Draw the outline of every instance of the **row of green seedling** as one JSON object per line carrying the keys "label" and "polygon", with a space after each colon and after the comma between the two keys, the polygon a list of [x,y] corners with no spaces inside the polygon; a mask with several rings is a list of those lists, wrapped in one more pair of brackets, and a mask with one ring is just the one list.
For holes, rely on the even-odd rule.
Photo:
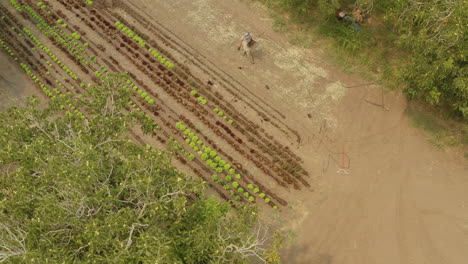
{"label": "row of green seedling", "polygon": [[[129,37],[131,38],[141,46],[141,47],[146,48],[146,43],[144,39],[143,39],[135,33],[129,28],[119,21],[116,21],[114,25]],[[169,61],[165,58],[157,51],[151,48],[147,49],[151,55],[155,58],[162,64],[168,68],[172,69],[174,68],[174,64]]]}
{"label": "row of green seedling", "polygon": [[34,41],[35,44],[39,47],[50,57],[51,57],[53,61],[57,63],[69,76],[75,80],[78,80],[78,76],[74,73],[65,65],[61,62],[49,48],[45,47],[37,37],[33,35],[33,34],[29,29],[25,28],[23,28],[23,30],[30,39]]}
{"label": "row of green seedling", "polygon": [[227,123],[231,125],[233,124],[233,120],[228,118],[228,117],[223,111],[218,108],[214,108],[213,110],[218,116],[222,118],[226,121],[227,121]]}
{"label": "row of green seedling", "polygon": [[126,83],[128,86],[124,86],[124,89],[129,92],[132,90],[136,92],[140,97],[150,104],[154,104],[155,103],[155,99],[151,97],[148,93],[141,89],[136,85],[129,79],[128,80],[127,78]]}
{"label": "row of green seedling", "polygon": [[[26,64],[22,63],[20,63],[20,65],[25,71],[27,75],[31,77],[34,81],[34,82],[38,84],[42,90],[48,97],[52,99],[56,99],[58,95],[61,98],[65,97],[64,96],[59,89],[55,88],[52,89],[52,91],[45,85],[41,82],[39,78],[32,72]],[[71,117],[75,115],[81,118],[81,119],[85,119],[85,118],[84,114],[80,111],[69,101],[67,101],[67,104],[70,109],[71,110],[66,110],[65,114]],[[66,106],[64,104],[60,104],[60,109],[65,110]],[[51,92],[54,90],[55,94]]]}
{"label": "row of green seedling", "polygon": [[199,96],[197,91],[195,90],[193,90],[189,93],[193,96],[196,97],[198,102],[203,105],[206,105],[207,104],[207,100],[202,96]]}
{"label": "row of green seedling", "polygon": [[146,47],[146,43],[144,39],[143,39],[132,31],[132,30],[119,21],[115,21],[115,26],[128,36],[138,43],[141,47],[145,48]]}
{"label": "row of green seedling", "polygon": [[[236,174],[236,170],[227,162],[220,157],[217,152],[206,146],[200,138],[192,132],[192,131],[180,121],[176,123],[176,128],[180,130],[187,137],[185,141],[191,149],[195,151],[206,164],[212,169],[218,173],[224,173],[225,175],[224,179],[216,173],[212,177],[213,180],[222,185],[225,190],[230,190],[230,194],[237,200],[242,199],[235,191],[242,194],[245,198],[251,202],[255,202],[255,198],[239,184],[236,180],[241,180],[241,174]],[[263,192],[257,195],[267,203],[272,202]],[[256,194],[260,192],[258,188],[251,184],[246,187]]]}
{"label": "row of green seedling", "polygon": [[85,65],[89,65],[89,63],[84,57],[80,55],[80,52],[76,50],[73,45],[78,46],[82,49],[79,50],[85,50],[76,42],[74,43],[71,41],[74,37],[68,35],[62,31],[61,33],[66,36],[67,39],[70,39],[71,44],[59,34],[56,32],[55,28],[51,27],[48,23],[30,7],[26,5],[23,5],[24,9],[36,20],[40,23],[36,25],[44,35],[48,36],[52,35],[59,43],[68,49],[73,56],[74,56]]}
{"label": "row of green seedling", "polygon": [[10,4],[19,12],[21,12],[23,10],[20,4],[16,3],[18,2],[14,0],[9,0]]}
{"label": "row of green seedling", "polygon": [[[217,108],[214,108],[213,110],[216,114],[222,118],[227,121],[228,124],[233,124],[233,120],[228,118],[228,116],[224,114],[224,112]],[[193,96],[196,97],[199,103],[203,105],[205,105],[207,104],[207,100],[202,96],[200,96],[196,90],[193,90],[189,93]]]}
{"label": "row of green seedling", "polygon": [[155,130],[155,129],[160,131],[161,127],[137,105],[132,101],[130,100],[128,104],[134,108],[143,120],[142,119],[142,124],[144,132],[147,133],[148,133]]}

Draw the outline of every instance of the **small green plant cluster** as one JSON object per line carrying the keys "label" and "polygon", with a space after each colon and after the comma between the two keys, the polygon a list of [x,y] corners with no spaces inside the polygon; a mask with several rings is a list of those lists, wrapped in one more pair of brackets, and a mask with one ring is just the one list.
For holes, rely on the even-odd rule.
{"label": "small green plant cluster", "polygon": [[19,4],[14,0],[9,0],[10,4],[18,11],[21,12],[23,10],[20,4]]}
{"label": "small green plant cluster", "polygon": [[89,57],[91,61],[92,61],[97,64],[97,59],[94,55],[90,55]]}
{"label": "small green plant cluster", "polygon": [[[1,38],[0,40],[0,45],[10,56],[14,57],[15,54],[11,51],[11,50]],[[17,60],[16,56],[15,59],[16,60]]]}
{"label": "small green plant cluster", "polygon": [[196,100],[198,100],[200,104],[205,105],[207,102],[207,100],[201,96],[200,96],[196,98],[198,99]]}
{"label": "small green plant cluster", "polygon": [[73,37],[77,40],[78,40],[82,37],[81,36],[79,33],[75,32],[73,34],[72,32],[72,37]]}
{"label": "small green plant cluster", "polygon": [[47,7],[43,2],[38,2],[37,5],[39,8],[44,9]]}
{"label": "small green plant cluster", "polygon": [[118,21],[116,21],[114,25],[118,28],[128,36],[138,43],[141,47],[145,47],[146,46],[146,42],[140,37],[134,33],[131,29],[125,26],[126,25]]}
{"label": "small green plant cluster", "polygon": [[37,76],[33,74],[33,73],[26,64],[22,63],[20,63],[21,67],[25,70],[26,74],[32,78],[35,82],[39,84],[39,85],[43,91],[47,96],[52,97],[53,95],[52,91],[43,84]]}
{"label": "small green plant cluster", "polygon": [[[198,96],[197,99],[199,103],[203,105],[207,104],[207,100],[203,97],[202,96]],[[190,95],[195,97],[196,96],[198,95],[198,91],[194,90],[193,89],[190,93]]]}
{"label": "small green plant cluster", "polygon": [[172,69],[176,66],[175,65],[162,56],[160,53],[155,50],[151,48],[148,49],[148,50],[151,55],[155,58],[159,60],[158,61],[166,67]]}
{"label": "small green plant cluster", "polygon": [[89,0],[84,0],[86,4],[91,5],[93,5],[93,1]]}
{"label": "small green plant cluster", "polygon": [[105,79],[105,78],[104,74],[99,71],[95,71],[94,74],[99,78],[103,80]]}
{"label": "small green plant cluster", "polygon": [[233,124],[233,120],[231,119],[228,120],[228,116],[226,115],[225,114],[223,111],[218,108],[214,108],[213,110],[218,116],[224,118],[222,119],[227,120],[228,124]]}
{"label": "small green plant cluster", "polygon": [[[144,100],[150,104],[154,104],[155,103],[155,99],[152,98],[151,95],[150,95],[143,90],[138,88],[131,80],[127,79],[126,82],[129,86],[131,86],[134,91],[136,91],[138,95],[144,99]],[[130,89],[129,88],[125,86],[125,90],[130,91]]]}

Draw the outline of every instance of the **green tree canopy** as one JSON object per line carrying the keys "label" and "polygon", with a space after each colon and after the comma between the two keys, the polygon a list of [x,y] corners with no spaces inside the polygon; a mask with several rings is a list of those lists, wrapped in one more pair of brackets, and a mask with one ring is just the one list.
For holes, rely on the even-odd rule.
{"label": "green tree canopy", "polygon": [[[64,96],[56,99],[45,110],[39,107],[37,99],[30,98],[27,108],[12,108],[0,113],[0,262],[6,260],[10,263],[157,263],[163,264],[249,263],[252,258],[265,263],[265,253],[274,255],[263,247],[268,235],[265,229],[259,226],[254,208],[238,205],[236,210],[225,202],[203,197],[204,183],[180,172],[172,166],[170,153],[154,149],[150,150],[138,146],[128,140],[127,132],[135,125],[135,114],[123,111],[122,106],[128,102],[128,93],[122,89],[123,77],[118,76],[106,79],[103,85],[88,88],[86,94],[75,100]],[[88,117],[84,120],[78,116],[64,116],[60,106],[71,102]]]}

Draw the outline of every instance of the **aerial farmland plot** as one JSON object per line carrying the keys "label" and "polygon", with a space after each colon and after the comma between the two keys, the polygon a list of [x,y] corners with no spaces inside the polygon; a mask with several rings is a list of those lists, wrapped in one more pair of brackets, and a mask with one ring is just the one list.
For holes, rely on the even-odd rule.
{"label": "aerial farmland plot", "polygon": [[[287,206],[289,202],[266,183],[271,181],[282,188],[299,190],[310,187],[308,173],[302,166],[303,160],[280,141],[282,137],[298,137],[298,133],[283,122],[283,117],[259,98],[253,97],[232,81],[210,67],[203,59],[199,59],[160,27],[151,23],[129,6],[122,4],[117,12],[95,6],[91,1],[3,1],[0,7],[2,23],[1,46],[35,83],[36,88],[48,97],[53,98],[64,94],[79,95],[92,83],[100,83],[106,74],[126,72],[129,77],[124,86],[132,95],[132,100],[128,102],[127,110],[136,109],[144,113],[141,118],[147,123],[149,136],[137,132],[133,133],[134,139],[148,146],[175,143],[179,147],[177,158],[181,166],[193,174],[203,178],[223,199],[241,201],[275,209]],[[85,118],[85,114],[70,103],[61,107],[66,114]],[[188,59],[193,60],[199,68],[196,75],[181,62]],[[266,121],[259,124],[251,121],[247,116],[256,114]],[[234,97],[243,108],[235,107],[225,98]],[[127,15],[139,23],[131,23],[125,20]],[[215,82],[223,91],[211,89]]]}
{"label": "aerial farmland plot", "polygon": [[[283,263],[299,264],[448,263],[466,263],[467,233],[466,158],[452,149],[444,149],[440,143],[418,130],[407,115],[412,109],[401,93],[385,88],[367,75],[354,73],[330,58],[320,45],[330,44],[313,36],[311,47],[303,48],[290,43],[305,41],[291,33],[273,29],[283,21],[272,19],[262,3],[256,1],[198,0],[116,0],[112,1],[70,0],[0,0],[0,111],[9,107],[23,105],[26,95],[37,95],[42,103],[57,102],[61,116],[85,122],[91,114],[78,102],[87,91],[103,86],[116,86],[130,96],[123,106],[123,112],[135,114],[139,123],[126,134],[144,153],[171,152],[172,164],[179,172],[202,181],[207,194],[231,208],[243,206],[254,209],[266,225],[289,235],[281,252]],[[255,65],[237,51],[240,36],[250,31],[257,42],[252,51]],[[139,223],[125,226],[120,249],[138,248],[131,237],[148,226]],[[247,258],[250,251],[236,248],[238,255]],[[218,230],[212,234],[223,242],[227,241]],[[90,250],[87,256],[77,254],[77,259],[97,256]],[[277,263],[260,256],[260,263]],[[229,263],[219,257],[215,263]]]}

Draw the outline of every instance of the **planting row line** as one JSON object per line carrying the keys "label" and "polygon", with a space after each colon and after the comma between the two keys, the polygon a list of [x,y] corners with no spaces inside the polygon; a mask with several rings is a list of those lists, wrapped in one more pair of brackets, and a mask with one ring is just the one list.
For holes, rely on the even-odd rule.
{"label": "planting row line", "polygon": [[[157,36],[161,42],[172,49],[188,58],[192,57],[191,61],[209,76],[211,80],[219,81],[217,83],[224,83],[224,88],[232,95],[237,97],[240,95],[247,99],[246,103],[253,109],[259,108],[262,110],[257,112],[264,120],[269,120],[264,113],[268,113],[269,112],[256,102],[253,104],[249,102],[252,98],[256,98],[256,100],[261,102],[275,112],[284,119],[286,117],[280,112],[266,103],[260,98],[254,94],[247,95],[223,76],[224,74],[235,82],[235,79],[219,69],[215,70],[213,68],[218,68],[212,64],[208,65],[206,57],[202,61],[203,56],[199,54],[195,55],[185,47],[179,44],[181,42],[190,47],[188,44],[179,39],[175,40],[176,36],[173,36],[171,32],[164,28],[165,27],[153,19],[151,22],[138,12],[136,7],[130,7],[133,3],[126,1],[115,0],[113,4],[118,6],[142,25],[145,25],[145,29],[149,31],[153,36]],[[272,115],[271,115],[273,119],[280,123],[283,126],[290,131],[297,137],[297,141],[300,142],[300,137],[296,131],[292,129],[286,124]],[[287,135],[289,134],[276,124],[270,120],[271,124]],[[112,14],[120,20],[123,20],[119,14]],[[245,86],[245,91],[250,91]],[[152,25],[156,22],[157,26]],[[227,85],[232,87],[228,89]],[[239,82],[237,85],[242,86]],[[221,75],[218,71],[222,72]]]}

